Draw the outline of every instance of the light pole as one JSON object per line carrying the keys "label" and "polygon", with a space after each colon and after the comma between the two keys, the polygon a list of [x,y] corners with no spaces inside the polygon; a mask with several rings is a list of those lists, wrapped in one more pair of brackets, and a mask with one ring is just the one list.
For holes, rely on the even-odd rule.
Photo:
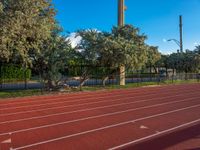
{"label": "light pole", "polygon": [[180,40],[179,41],[175,39],[170,39],[167,41],[174,41],[179,47],[180,52],[183,53],[183,26],[182,19],[182,15],[180,15],[179,18],[179,26]]}
{"label": "light pole", "polygon": [[179,41],[175,39],[170,39],[166,41],[170,42],[172,41],[175,42],[178,46],[181,53],[182,51],[181,50],[181,46],[180,41]]}
{"label": "light pole", "polygon": [[179,40],[180,44],[180,52],[183,53],[183,36],[182,38],[183,32],[183,28],[182,19],[182,15],[180,15],[179,18],[179,22],[180,36],[180,42]]}
{"label": "light pole", "polygon": [[[118,25],[119,27],[124,26],[125,21],[124,17],[125,18],[124,12],[125,14],[125,9],[126,9],[124,4],[124,0],[118,0]],[[121,65],[119,68],[119,84],[123,86],[125,85],[125,65]]]}

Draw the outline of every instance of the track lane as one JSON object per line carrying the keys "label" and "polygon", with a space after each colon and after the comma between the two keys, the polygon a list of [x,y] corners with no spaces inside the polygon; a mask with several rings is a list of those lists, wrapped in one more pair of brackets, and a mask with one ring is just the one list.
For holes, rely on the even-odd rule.
{"label": "track lane", "polygon": [[[42,105],[42,109],[40,106],[36,106],[36,108],[33,106],[17,108],[11,109],[13,108],[10,108],[0,109],[0,117],[2,118],[4,114],[11,114],[9,115],[13,114],[18,113],[18,115],[21,115],[21,113],[27,113],[35,111],[45,110],[48,111],[55,108],[59,108],[59,109],[63,107],[69,107],[69,105],[75,105],[73,106],[77,105],[82,106],[86,104],[97,104],[103,102],[117,101],[121,99],[113,98],[115,97],[111,98],[112,100],[107,101],[106,97],[104,97],[102,98],[96,99],[97,101],[81,103],[79,104],[71,102],[65,102],[67,103],[63,102],[58,104],[59,103],[55,103],[54,105],[49,104],[51,105]],[[148,94],[138,95],[138,97],[153,96],[157,96],[157,93],[158,92],[159,92],[158,90],[157,92],[154,93],[155,92]],[[186,89],[184,90],[182,89],[180,93],[185,92],[192,91],[195,89],[188,89],[190,90]],[[137,97],[131,94],[130,95],[130,99],[131,97],[133,98],[137,98]],[[124,98],[128,98],[129,95],[123,95],[125,96],[121,96]],[[170,92],[172,91],[166,91],[164,92],[160,92],[161,93],[159,94]],[[175,91],[177,90],[174,90],[171,92]],[[63,104],[62,105],[62,106],[59,105]],[[100,100],[101,99],[103,100]]]}
{"label": "track lane", "polygon": [[[65,93],[62,94],[58,93],[56,95],[50,94],[50,95],[32,96],[23,97],[13,98],[7,98],[6,100],[2,99],[0,99],[0,104],[6,105],[19,104],[30,103],[34,102],[32,103],[38,102],[35,100],[40,100],[40,102],[43,102],[50,101],[54,100],[58,98],[66,98],[66,95],[69,98],[87,98],[88,96],[90,97],[92,93],[92,96],[96,95],[96,97],[99,93],[99,96],[103,94],[108,94],[113,93],[111,94],[117,93],[128,92],[130,90],[136,92],[143,90],[145,91],[149,89],[145,87],[138,87],[140,88],[125,89],[121,89],[105,90],[95,91],[89,92],[91,91],[86,92],[68,93],[67,94]],[[158,87],[153,87],[154,89],[158,88],[161,89]],[[160,87],[163,88],[165,88],[165,86]],[[152,89],[151,87],[150,90]]]}
{"label": "track lane", "polygon": [[[144,120],[140,120],[132,123],[139,127],[138,128],[142,125],[143,125],[148,128],[142,130],[151,130],[155,132],[153,134],[144,136],[145,137],[138,138],[134,140],[127,143],[124,143],[115,147],[111,148],[110,149],[110,150],[121,149],[127,149],[125,148],[132,149],[137,149],[140,147],[136,146],[145,142],[154,138],[154,139],[158,137],[170,135],[171,133],[180,131],[197,125],[199,126],[200,124],[200,113],[199,115],[198,110],[195,109],[192,111],[187,110],[183,112],[177,112],[177,114],[168,114],[166,117],[160,116],[157,117]],[[162,145],[162,144],[157,143],[157,148],[160,149],[159,147],[163,146]],[[180,140],[172,137],[174,141],[175,142]],[[146,145],[146,148],[147,150],[147,147],[151,149],[151,145]],[[166,141],[162,141],[166,143],[165,144],[166,147],[168,142]],[[152,147],[156,148],[156,145],[152,145]],[[170,146],[170,142],[169,141],[169,145],[167,146]],[[144,148],[145,146],[141,146]]]}
{"label": "track lane", "polygon": [[[186,92],[187,92],[197,91],[200,88],[196,88],[200,86],[194,85],[188,86],[184,86],[179,89],[177,88],[178,86],[174,89],[169,86],[167,87],[172,91],[181,90],[183,93],[183,98],[187,98],[186,95],[187,95]],[[127,103],[128,104],[122,103],[119,101],[121,103],[117,103],[116,104],[114,100],[114,104],[113,108],[114,107],[120,110],[115,110],[116,111],[120,111],[121,108],[121,112],[124,109],[131,109],[134,103],[134,101],[131,101],[130,100],[130,104],[128,100]],[[96,113],[101,113],[107,109],[109,110],[107,111],[112,113],[112,111],[114,112],[114,109],[109,107],[108,106],[107,108],[105,104],[104,106],[106,107],[104,108],[102,108],[101,107],[102,112],[96,111],[98,112]],[[8,138],[10,136],[8,135],[3,135],[5,136],[0,136],[0,141],[2,141]],[[162,93],[166,92],[166,90],[162,91],[157,90],[159,96],[163,96]],[[56,110],[63,107],[59,106],[58,107],[54,109],[54,108],[47,109],[49,111],[53,110],[54,111],[58,111]],[[149,104],[149,105],[152,104],[155,104],[149,101],[141,100],[144,102],[149,103],[147,104],[145,104],[145,106]],[[43,111],[44,115],[46,114],[49,115],[49,112],[46,112],[45,114],[45,109],[41,111]],[[156,89],[154,88],[153,87],[154,90],[150,91],[150,90],[147,91],[151,93]],[[62,99],[58,99],[59,103],[60,102],[64,101]],[[77,111],[79,106],[74,105],[73,107],[76,107]],[[41,116],[42,118],[42,115],[38,113],[36,116]],[[78,99],[77,102],[82,102],[81,98],[80,101]],[[35,112],[30,112],[29,116],[30,115],[34,113]],[[156,103],[155,98],[152,101]],[[165,102],[168,100],[164,100],[161,102]],[[91,105],[91,109],[95,107]],[[195,93],[194,95],[190,95],[193,96],[197,96]],[[94,115],[91,112],[90,116]],[[9,119],[8,119],[7,121],[13,121]],[[2,145],[0,143],[0,150]],[[172,95],[175,95],[173,94],[175,93],[171,92]],[[11,114],[12,118],[14,116],[16,117],[17,115],[15,116],[15,115],[12,116]],[[74,118],[70,119],[68,119],[72,121],[73,119]],[[72,98],[70,101],[74,101]],[[191,91],[187,91],[188,88],[188,90],[192,90]],[[182,90],[187,90],[185,92]],[[119,106],[114,106],[116,105],[117,105],[119,104]],[[125,107],[120,107],[122,106],[127,106]],[[42,101],[45,102],[49,102],[47,101]],[[136,103],[138,106],[139,104],[138,102],[138,104]],[[5,105],[3,106],[7,106],[9,105]],[[51,119],[55,119],[57,118],[53,118]],[[13,103],[15,103],[14,100]],[[23,104],[24,100],[23,102],[22,107],[24,103]],[[64,109],[67,110],[67,109],[68,108]],[[72,112],[73,108],[71,110]],[[26,124],[25,121],[24,124]],[[131,105],[130,107],[128,106]],[[133,90],[132,88],[131,90]],[[101,90],[100,92],[102,92]],[[146,92],[145,94],[147,94]],[[0,104],[1,106],[1,102]],[[142,105],[141,103],[140,105]],[[18,106],[20,106],[19,104]],[[97,106],[99,106],[98,104]],[[19,113],[18,115],[20,115]],[[27,117],[29,117],[28,115]],[[83,115],[82,117],[84,117]],[[85,117],[87,117],[86,115]],[[74,119],[76,119],[75,117]],[[1,130],[1,126],[0,128]],[[11,147],[10,145],[9,147]],[[189,97],[189,94],[188,95]],[[113,105],[110,105],[111,106]],[[77,115],[78,117],[78,114]]]}
{"label": "track lane", "polygon": [[[89,150],[92,149],[107,149],[117,145],[126,143],[127,141],[131,142],[131,140],[138,140],[147,136],[158,134],[154,129],[145,130],[140,128],[140,126],[137,126],[144,123],[138,121],[148,120],[148,122],[151,122],[151,119],[154,118],[158,117],[160,118],[156,121],[159,122],[164,122],[165,118],[169,116],[167,115],[173,114],[174,118],[177,118],[177,116],[184,116],[185,113],[187,113],[191,116],[195,116],[192,118],[194,120],[200,118],[200,116],[199,112],[200,108],[199,106],[193,107],[189,106],[191,107],[185,107],[179,110],[168,111],[162,114],[162,113],[157,114],[145,117],[127,121],[127,122],[118,123],[111,126],[102,127],[95,130],[89,130],[84,132],[72,134],[64,137],[60,137],[57,139],[52,139],[49,141],[45,141],[39,140],[40,142],[39,143],[35,143],[32,145],[28,145],[20,147],[16,146],[15,150],[22,150],[20,149],[26,150],[24,149],[34,150],[45,149],[52,150],[59,146],[59,150],[70,149],[85,149]],[[188,118],[186,118],[180,121],[178,119],[174,119],[173,126],[174,127],[184,124],[188,122]],[[162,119],[159,117],[163,115]],[[190,117],[189,122],[191,119],[191,118]],[[15,144],[12,145],[15,146]],[[160,121],[158,120],[161,119]]]}
{"label": "track lane", "polygon": [[[160,93],[160,96],[155,98],[155,95],[149,95],[146,97],[147,96],[136,97],[130,98],[132,97],[126,97],[119,99],[115,99],[114,101],[110,100],[106,100],[106,102],[104,103],[90,103],[85,105],[80,104],[74,105],[69,105],[56,108],[48,108],[44,110],[34,111],[21,112],[5,114],[6,115],[0,115],[0,125],[2,121],[3,122],[23,119],[25,120],[29,118],[42,118],[46,116],[56,116],[64,114],[68,114],[71,112],[83,112],[93,110],[98,110],[98,109],[114,107],[119,105],[134,104],[147,102],[148,103],[152,101],[153,102],[156,100],[162,100],[168,98],[168,99],[173,98],[177,98],[184,95],[183,94],[184,92],[185,96],[190,95],[188,96],[193,96],[194,93],[190,93],[193,91],[186,91],[188,92],[182,91],[183,93],[176,92],[166,93]],[[168,95],[172,94],[171,95],[173,96],[166,96]]]}
{"label": "track lane", "polygon": [[[113,107],[107,107],[107,106],[100,109],[95,109],[84,111],[79,110],[74,112],[74,111],[67,113],[54,115],[43,117],[39,117],[27,119],[17,120],[11,120],[7,122],[4,122],[0,123],[0,135],[3,133],[32,128],[36,128],[42,126],[51,126],[59,124],[64,124],[67,122],[74,120],[82,120],[85,118],[98,118],[99,116],[103,117],[104,116],[110,115],[121,112],[121,113],[126,112],[138,110],[141,110],[145,108],[149,108],[161,105],[162,104],[174,104],[184,102],[192,103],[193,102],[199,102],[194,98],[190,97],[195,95],[187,94],[189,95],[183,95],[185,96],[180,95],[176,97],[167,97],[159,98],[156,100],[150,100],[149,102],[145,101],[141,103],[140,101],[137,103],[133,102],[132,104],[122,105],[116,107],[112,106]],[[169,100],[169,98],[174,98],[178,99],[174,101]],[[197,98],[200,94],[195,96]],[[183,100],[180,99],[185,99]]]}
{"label": "track lane", "polygon": [[[148,91],[144,92],[140,92],[142,91],[135,93],[130,91],[126,93],[116,93],[115,95],[111,94],[109,95],[105,95],[105,94],[97,97],[91,97],[83,99],[79,97],[79,98],[69,100],[66,98],[62,99],[61,97],[57,103],[56,100],[58,99],[54,99],[54,101],[44,103],[40,102],[39,104],[34,104],[28,103],[28,105],[16,105],[12,107],[13,106],[8,107],[7,105],[0,105],[0,107],[3,107],[0,110],[1,114],[6,113],[9,111],[14,111],[21,110],[32,109],[36,108],[35,109],[42,107],[40,108],[45,108],[45,106],[54,107],[58,105],[69,103],[69,105],[75,104],[79,102],[83,103],[83,102],[87,103],[94,102],[98,101],[102,99],[109,99],[107,98],[113,99],[118,97],[122,97],[130,95],[137,96],[141,96],[141,93],[145,93],[145,95],[146,95],[159,92],[166,92],[175,90],[176,91],[181,91],[185,89],[178,89],[174,87],[174,88],[175,89],[171,88],[167,90],[161,91],[155,90],[157,91],[151,91],[152,89]],[[187,86],[186,91],[188,88]]]}
{"label": "track lane", "polygon": [[[147,92],[164,90],[169,89],[185,88],[185,86],[183,85],[167,85],[169,86],[153,87],[148,87],[128,89],[119,89],[107,91],[97,91],[92,93],[90,92],[82,92],[73,94],[73,93],[68,94],[64,94],[53,96],[55,95],[45,96],[30,97],[20,98],[13,98],[13,100],[9,101],[10,100],[4,101],[0,101],[0,108],[7,107],[14,105],[14,107],[19,106],[23,106],[35,104],[41,104],[44,102],[46,103],[51,102],[67,100],[81,99],[90,98],[94,98],[98,96],[107,96],[120,93],[120,94],[124,94],[132,92],[132,93],[137,94]],[[200,85],[198,84],[190,84],[186,86],[189,90],[190,87],[195,88],[196,86],[196,88],[200,87]],[[33,99],[32,101],[30,100]],[[80,100],[75,100],[78,101]]]}
{"label": "track lane", "polygon": [[82,132],[94,130],[100,128],[107,126],[111,126],[116,124],[120,124],[125,122],[129,122],[131,120],[142,118],[146,116],[147,117],[151,115],[161,114],[162,113],[175,110],[179,108],[184,108],[185,106],[192,105],[196,107],[198,107],[198,112],[199,110],[200,104],[199,100],[194,102],[185,102],[179,103],[175,105],[172,105],[172,103],[168,104],[163,104],[155,107],[142,110],[138,110],[130,112],[121,113],[108,116],[103,116],[98,118],[79,121],[66,124],[58,125],[56,126],[33,130],[22,132],[16,134],[12,134],[12,138],[14,142],[15,147],[19,147],[23,145],[27,145],[56,138],[60,137],[67,136]]}

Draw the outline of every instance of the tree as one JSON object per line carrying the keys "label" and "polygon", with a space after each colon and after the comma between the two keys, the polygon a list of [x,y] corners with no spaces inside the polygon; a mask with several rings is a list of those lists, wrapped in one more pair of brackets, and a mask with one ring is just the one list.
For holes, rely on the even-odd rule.
{"label": "tree", "polygon": [[33,66],[37,69],[36,71],[40,73],[41,76],[45,82],[48,89],[54,89],[58,88],[59,85],[62,84],[62,80],[66,80],[62,78],[62,73],[64,70],[64,69],[68,64],[70,60],[70,54],[71,54],[73,50],[70,44],[70,41],[65,39],[67,38],[66,37],[60,35],[60,31],[58,30],[54,30],[56,31],[52,32],[51,37],[44,42],[41,48],[42,49],[40,53],[35,54],[35,52],[34,51],[31,55],[31,57],[34,61]]}
{"label": "tree", "polygon": [[165,68],[167,74],[167,69],[169,68],[168,59],[169,59],[169,55],[165,55],[161,54],[161,56],[160,61],[159,59],[156,63],[156,66],[160,67],[158,68],[163,68],[161,67]]}
{"label": "tree", "polygon": [[150,67],[150,71],[152,74],[152,66],[154,69],[156,74],[157,73],[158,73],[155,64],[156,66],[156,62],[158,62],[161,58],[161,54],[158,50],[158,47],[151,46],[147,46],[147,55],[148,59],[147,62],[147,66]]}
{"label": "tree", "polygon": [[118,62],[121,62],[121,64],[124,64],[129,67],[137,69],[141,68],[145,63],[147,60],[147,54],[145,40],[148,38],[144,35],[140,35],[139,33],[139,29],[134,27],[131,25],[124,25],[126,26],[118,27],[114,27],[112,31],[113,36],[116,41],[116,43],[118,46],[117,52],[115,54],[116,57],[121,56],[121,60]]}
{"label": "tree", "polygon": [[[176,69],[177,72],[181,72],[190,73],[198,72],[200,67],[200,56],[198,46],[196,49],[192,51],[188,50],[187,49],[185,53],[173,53],[168,56],[165,56],[165,58],[164,63],[167,68],[172,68],[174,70]],[[158,61],[160,62],[163,61],[163,56],[162,59]]]}
{"label": "tree", "polygon": [[[134,26],[128,25],[126,25],[122,27],[113,27],[113,28],[111,33],[105,32],[101,32],[94,30],[83,30],[78,32],[78,35],[82,37],[82,39],[78,47],[78,48],[80,52],[81,59],[88,65],[97,65],[104,66],[111,69],[108,72],[111,74],[118,70],[114,68],[118,68],[122,65],[126,65],[128,67],[140,68],[141,66],[145,64],[147,58],[146,51],[146,46],[144,42],[146,38],[147,37],[143,35],[139,35],[139,29],[132,27]],[[106,79],[108,79],[108,75],[106,75],[103,80],[103,84],[105,84]],[[89,70],[87,70],[87,77],[83,78],[84,79],[88,79]]]}
{"label": "tree", "polygon": [[0,27],[1,25],[0,32],[0,60],[8,61],[16,57],[21,60],[21,62],[31,63],[31,60],[28,55],[29,51],[40,52],[40,48],[44,41],[48,39],[51,35],[51,31],[55,29],[55,11],[51,3],[51,0],[0,0]]}

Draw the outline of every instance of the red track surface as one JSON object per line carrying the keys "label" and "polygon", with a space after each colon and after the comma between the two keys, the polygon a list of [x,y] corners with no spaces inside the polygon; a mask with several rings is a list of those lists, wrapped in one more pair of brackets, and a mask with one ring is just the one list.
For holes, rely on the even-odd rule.
{"label": "red track surface", "polygon": [[64,150],[73,149],[82,150],[127,149],[151,149],[155,150],[164,149],[173,149],[182,148],[187,144],[187,148],[195,144],[193,138],[200,136],[200,84],[189,84],[187,85],[174,85],[158,87],[141,88],[124,90],[103,91],[56,95],[20,98],[0,101],[0,150]]}

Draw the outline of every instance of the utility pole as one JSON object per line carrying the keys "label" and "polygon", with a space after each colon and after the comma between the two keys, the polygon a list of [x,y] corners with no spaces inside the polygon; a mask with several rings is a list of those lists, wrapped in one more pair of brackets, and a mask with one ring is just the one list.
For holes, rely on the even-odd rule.
{"label": "utility pole", "polygon": [[179,22],[180,32],[180,52],[183,53],[183,37],[182,39],[183,33],[183,28],[182,19],[182,15],[179,16],[179,20],[180,24]]}
{"label": "utility pole", "polygon": [[[118,25],[119,27],[124,26],[125,21],[124,17],[125,19],[125,14],[124,16],[125,9],[124,0],[118,0]],[[125,85],[125,65],[121,65],[119,68],[119,84],[123,86]]]}
{"label": "utility pole", "polygon": [[124,0],[118,0],[118,26],[124,26],[124,20],[125,22],[124,17],[124,13],[125,9]]}

